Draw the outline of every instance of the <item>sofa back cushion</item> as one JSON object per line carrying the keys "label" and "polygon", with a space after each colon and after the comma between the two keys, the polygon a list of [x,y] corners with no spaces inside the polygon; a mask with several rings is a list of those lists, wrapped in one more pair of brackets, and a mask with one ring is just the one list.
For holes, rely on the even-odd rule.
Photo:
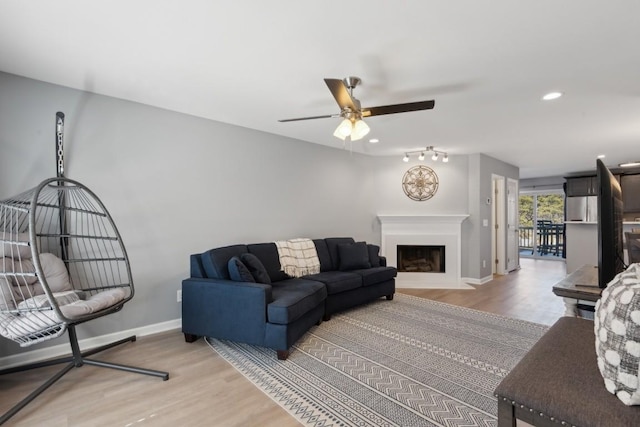
{"label": "sofa back cushion", "polygon": [[332,238],[328,238],[324,239],[326,243],[329,253],[331,261],[331,267],[326,270],[321,271],[337,271],[339,268],[339,260],[338,245],[343,244],[355,243],[354,239],[350,237],[336,237]]}
{"label": "sofa back cushion", "polygon": [[248,252],[256,256],[264,266],[272,282],[277,282],[289,278],[286,273],[282,270],[276,245],[272,242],[266,243],[251,244],[247,245]]}
{"label": "sofa back cushion", "polygon": [[341,271],[347,271],[361,269],[367,269],[371,268],[371,264],[369,260],[369,254],[366,242],[358,242],[356,243],[342,244],[338,245],[338,250],[339,262],[338,269]]}
{"label": "sofa back cushion", "polygon": [[202,267],[207,278],[218,279],[223,279],[230,280],[230,277],[228,269],[228,263],[231,258],[247,252],[247,245],[234,245],[212,249],[201,254]]}
{"label": "sofa back cushion", "polygon": [[191,254],[190,257],[190,277],[195,278],[205,278],[206,274],[202,265],[201,254]]}
{"label": "sofa back cushion", "polygon": [[313,241],[315,245],[317,254],[320,264],[320,271],[322,272],[329,271],[333,271],[333,266],[330,255],[329,250],[326,243],[324,239],[314,239]]}

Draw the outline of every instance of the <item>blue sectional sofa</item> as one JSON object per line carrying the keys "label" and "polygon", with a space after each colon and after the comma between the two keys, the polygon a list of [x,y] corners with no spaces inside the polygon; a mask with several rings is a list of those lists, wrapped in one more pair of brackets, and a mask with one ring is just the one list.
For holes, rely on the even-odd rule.
{"label": "blue sectional sofa", "polygon": [[383,297],[392,300],[395,290],[396,268],[386,266],[386,259],[378,255],[379,247],[347,238],[313,239],[320,266],[320,273],[292,278],[282,271],[276,243],[241,244],[217,248],[190,257],[190,277],[182,281],[182,330],[188,343],[202,336],[230,340],[275,349],[280,360],[288,358],[290,347],[312,326],[330,318],[333,313]]}

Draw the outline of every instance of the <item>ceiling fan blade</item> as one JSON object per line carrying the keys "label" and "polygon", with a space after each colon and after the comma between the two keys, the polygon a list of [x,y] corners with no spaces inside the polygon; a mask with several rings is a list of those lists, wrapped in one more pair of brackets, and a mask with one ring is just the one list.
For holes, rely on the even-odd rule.
{"label": "ceiling fan blade", "polygon": [[329,115],[315,116],[296,118],[288,119],[277,120],[280,122],[286,122],[297,121],[315,119],[327,118],[331,118],[340,117],[340,115],[338,114],[333,114]]}
{"label": "ceiling fan blade", "polygon": [[335,99],[342,110],[347,107],[354,111],[360,110],[354,101],[350,94],[348,89],[342,80],[338,79],[325,79],[324,80]]}
{"label": "ceiling fan blade", "polygon": [[362,116],[366,117],[382,115],[399,113],[433,109],[435,105],[434,99],[429,101],[424,101],[408,103],[374,107],[366,108],[362,110]]}

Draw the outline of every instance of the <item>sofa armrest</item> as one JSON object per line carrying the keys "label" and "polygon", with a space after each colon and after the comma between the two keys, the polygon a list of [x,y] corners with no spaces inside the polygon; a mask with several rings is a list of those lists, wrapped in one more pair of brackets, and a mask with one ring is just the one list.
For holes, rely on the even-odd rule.
{"label": "sofa armrest", "polygon": [[189,278],[182,281],[182,331],[186,334],[232,340],[260,345],[264,340],[267,317],[267,305],[271,300],[271,285],[258,283],[238,282],[223,279]]}
{"label": "sofa armrest", "polygon": [[385,267],[387,266],[387,260],[385,256],[379,256],[380,262],[380,266]]}

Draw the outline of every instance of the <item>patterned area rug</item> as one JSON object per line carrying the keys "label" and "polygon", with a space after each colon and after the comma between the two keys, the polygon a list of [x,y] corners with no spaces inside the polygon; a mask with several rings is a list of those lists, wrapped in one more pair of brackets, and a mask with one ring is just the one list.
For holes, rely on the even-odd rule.
{"label": "patterned area rug", "polygon": [[239,371],[304,425],[311,426],[496,426],[497,402],[493,392],[497,385],[547,329],[545,326],[396,293],[394,301],[380,300],[333,316],[331,320],[313,328],[295,345],[287,361],[278,361],[274,350],[209,338],[210,345]]}

